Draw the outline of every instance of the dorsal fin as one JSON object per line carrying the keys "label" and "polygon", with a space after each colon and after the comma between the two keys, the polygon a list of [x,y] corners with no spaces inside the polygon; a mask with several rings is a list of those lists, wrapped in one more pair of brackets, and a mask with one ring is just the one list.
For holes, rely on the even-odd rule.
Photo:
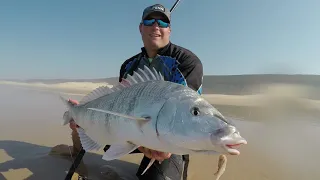
{"label": "dorsal fin", "polygon": [[160,72],[156,72],[158,71],[153,67],[151,71],[145,64],[143,70],[141,68],[137,68],[137,70],[135,71],[133,71],[132,75],[129,74],[128,73],[126,78],[122,80],[122,82],[115,86],[111,88],[113,91],[117,91],[130,86],[144,82],[151,81],[164,80],[164,79]]}
{"label": "dorsal fin", "polygon": [[79,100],[79,104],[84,104],[88,102],[103,96],[107,94],[111,94],[110,93],[114,92],[113,89],[112,89],[107,86],[101,86],[97,88],[82,98],[80,102]]}
{"label": "dorsal fin", "polygon": [[122,82],[110,88],[107,86],[103,86],[99,87],[88,94],[82,98],[82,100],[78,103],[83,104],[84,104],[91,101],[111,93],[122,90],[123,89],[139,83],[150,81],[160,80],[164,80],[163,75],[162,77],[161,73],[157,72],[155,68],[153,66],[152,70],[146,66],[145,65],[143,70],[139,68],[135,71],[133,71],[133,75],[132,76],[128,74],[126,78],[122,80]]}

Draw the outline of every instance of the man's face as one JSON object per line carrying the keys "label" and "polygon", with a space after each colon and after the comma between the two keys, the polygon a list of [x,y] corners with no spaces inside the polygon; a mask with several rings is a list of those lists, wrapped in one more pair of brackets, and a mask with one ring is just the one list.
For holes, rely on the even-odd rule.
{"label": "man's face", "polygon": [[[165,28],[159,27],[160,26],[156,23],[155,23],[151,26],[146,26],[142,24],[141,23],[139,27],[143,42],[145,47],[147,48],[156,50],[163,47],[169,43],[169,41],[171,29],[170,27]],[[145,19],[158,19],[168,22],[164,16],[159,14],[152,14]]]}

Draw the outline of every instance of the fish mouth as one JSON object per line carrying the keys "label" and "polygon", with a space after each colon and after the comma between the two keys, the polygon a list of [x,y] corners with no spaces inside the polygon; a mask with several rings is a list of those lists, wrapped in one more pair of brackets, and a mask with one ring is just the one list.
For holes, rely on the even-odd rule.
{"label": "fish mouth", "polygon": [[241,145],[246,145],[247,143],[248,142],[244,139],[240,140],[234,143],[229,143],[224,145],[225,150],[231,155],[240,155],[240,151],[237,149],[239,149]]}
{"label": "fish mouth", "polygon": [[248,142],[237,133],[234,133],[228,137],[221,142],[215,145],[216,147],[216,149],[188,149],[195,153],[199,153],[209,155],[216,155],[217,153],[220,154],[220,153],[232,155],[240,155],[240,153],[239,149],[242,145],[246,145],[247,143]]}
{"label": "fish mouth", "polygon": [[241,145],[243,145],[247,144],[247,141],[240,135],[239,131],[237,131],[235,127],[229,125],[229,126],[219,129],[212,134],[211,135],[211,139],[213,144],[216,144],[218,141],[220,145],[224,152],[226,152],[231,155],[239,155],[240,153],[240,151],[238,150]]}

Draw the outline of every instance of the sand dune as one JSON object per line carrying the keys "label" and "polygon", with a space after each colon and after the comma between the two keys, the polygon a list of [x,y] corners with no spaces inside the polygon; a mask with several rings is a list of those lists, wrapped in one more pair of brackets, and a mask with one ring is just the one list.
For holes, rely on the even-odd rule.
{"label": "sand dune", "polygon": [[[254,94],[250,95],[236,95],[214,94],[203,94],[204,98],[206,98],[210,103],[218,105],[250,106],[268,106],[280,101],[285,102],[288,104],[293,102],[299,104],[305,108],[320,109],[320,100],[309,99],[307,95],[311,93],[310,87],[306,86],[299,85],[285,84],[265,84],[254,87],[250,87],[259,90],[251,90],[259,93]],[[9,85],[34,89],[39,90],[48,91],[52,92],[52,91],[69,94],[70,95],[84,95],[101,86],[105,86],[112,87],[113,85],[106,82],[102,83],[85,82],[71,82],[55,83],[33,82],[32,83],[9,81],[0,81],[0,85]]]}
{"label": "sand dune", "polygon": [[111,87],[113,86],[109,84],[105,82],[105,83],[81,82],[74,82],[54,83],[52,84],[40,82],[27,83],[25,82],[5,81],[0,81],[0,85],[9,85],[25,87],[30,88],[38,88],[50,90],[69,91],[74,92],[78,92],[87,93],[100,86],[106,86]]}

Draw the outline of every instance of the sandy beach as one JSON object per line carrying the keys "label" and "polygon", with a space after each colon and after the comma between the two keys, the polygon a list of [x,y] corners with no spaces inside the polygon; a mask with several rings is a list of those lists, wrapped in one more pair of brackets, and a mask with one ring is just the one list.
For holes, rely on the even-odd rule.
{"label": "sandy beach", "polygon": [[[261,96],[237,96],[212,94],[203,95],[224,114],[232,118],[242,134],[248,141],[248,145],[241,147],[241,154],[237,156],[228,156],[228,162],[225,174],[222,175],[221,180],[315,180],[320,179],[320,172],[318,168],[319,156],[318,156],[320,129],[318,110],[318,101],[302,99],[298,101],[290,101],[290,106],[282,106],[278,103],[273,104],[268,97],[270,107],[262,103]],[[79,100],[85,93],[98,86],[98,84],[78,83],[80,84],[71,83],[58,86],[52,85],[48,86],[29,84],[2,83],[0,85],[0,180],[4,179],[17,180],[21,179],[38,180],[64,179],[74,157],[68,155],[69,148],[72,144],[71,137],[71,131],[68,126],[62,126],[62,115],[66,108],[59,98],[57,93],[64,92],[64,96]],[[102,160],[101,152],[87,152],[84,157],[84,164],[79,168],[84,168],[92,179],[112,179],[101,174],[106,166],[113,167],[125,179],[136,179],[135,174],[142,155],[128,155],[122,159],[110,162]],[[191,156],[188,174],[190,180],[213,180],[214,173],[217,169],[217,163],[218,156]],[[300,105],[294,106],[291,102],[304,102]],[[258,102],[257,97],[261,98]]]}

